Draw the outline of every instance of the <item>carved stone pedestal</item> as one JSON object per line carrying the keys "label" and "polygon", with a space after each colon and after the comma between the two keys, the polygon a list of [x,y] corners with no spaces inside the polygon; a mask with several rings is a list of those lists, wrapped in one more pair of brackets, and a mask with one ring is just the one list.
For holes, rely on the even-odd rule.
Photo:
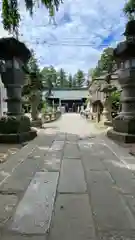
{"label": "carved stone pedestal", "polygon": [[42,128],[42,120],[40,119],[36,119],[38,120],[32,120],[31,123],[32,128],[33,127]]}
{"label": "carved stone pedestal", "polygon": [[102,120],[105,126],[112,126],[112,122],[111,111],[109,104],[108,98],[107,97],[104,101],[104,108],[102,114]]}

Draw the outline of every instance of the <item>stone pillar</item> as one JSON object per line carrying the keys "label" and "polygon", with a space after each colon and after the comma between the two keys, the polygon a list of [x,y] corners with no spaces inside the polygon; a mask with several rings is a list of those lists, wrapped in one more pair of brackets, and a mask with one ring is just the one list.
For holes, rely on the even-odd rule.
{"label": "stone pillar", "polygon": [[102,114],[103,116],[103,122],[109,121],[108,120],[108,115],[107,102],[108,100],[105,96],[105,99],[103,101],[103,106],[104,106]]}
{"label": "stone pillar", "polygon": [[118,79],[122,89],[121,97],[121,101],[122,107],[120,112],[118,116],[114,119],[113,124],[113,128],[112,130],[108,132],[108,136],[114,139],[122,141],[128,143],[135,142],[135,21],[132,21],[127,24],[125,33],[126,37],[126,41],[119,44],[115,50],[114,51],[114,56],[116,59],[118,63],[119,69],[119,79]]}
{"label": "stone pillar", "polygon": [[[7,100],[6,98],[7,104],[7,110],[8,108],[7,115],[10,116],[17,116],[22,115],[22,99],[21,101],[22,96],[21,96],[23,84],[24,84],[24,77],[25,77],[24,73],[20,68],[20,66],[17,59],[15,58],[11,59],[13,60],[9,60],[5,61],[5,71],[2,76],[5,80],[4,81],[4,85],[7,91]],[[21,65],[21,62],[20,63]]]}

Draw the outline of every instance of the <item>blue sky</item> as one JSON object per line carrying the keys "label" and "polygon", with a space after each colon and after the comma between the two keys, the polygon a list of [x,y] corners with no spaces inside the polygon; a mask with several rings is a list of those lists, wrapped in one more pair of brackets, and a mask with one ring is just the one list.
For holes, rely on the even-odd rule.
{"label": "blue sky", "polygon": [[[74,73],[80,68],[84,70],[87,74],[88,69],[95,67],[98,60],[103,49],[108,46],[115,46],[119,41],[123,39],[122,33],[124,32],[125,20],[126,22],[122,9],[126,0],[115,0],[111,1],[107,0],[64,0],[64,4],[61,5],[59,11],[55,15],[56,26],[49,24],[49,18],[46,9],[42,6],[36,10],[32,19],[25,10],[24,4],[20,6],[22,16],[22,20],[20,26],[20,39],[26,42],[27,46],[34,49],[40,65],[42,67],[52,65],[57,69],[62,67],[68,72]],[[3,29],[1,23],[0,30],[1,37],[8,35]]]}

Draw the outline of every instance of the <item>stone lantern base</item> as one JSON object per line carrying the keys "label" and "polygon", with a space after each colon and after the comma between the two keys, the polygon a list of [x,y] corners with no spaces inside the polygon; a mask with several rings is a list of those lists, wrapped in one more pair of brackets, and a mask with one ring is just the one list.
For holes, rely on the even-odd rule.
{"label": "stone lantern base", "polygon": [[13,133],[11,134],[1,134],[0,132],[0,143],[7,143],[11,144],[16,143],[16,144],[26,142],[32,140],[37,136],[37,132],[35,130],[31,130],[28,132],[26,132],[14,134]]}
{"label": "stone lantern base", "polygon": [[37,132],[35,130],[31,129],[30,123],[30,119],[28,117],[21,115],[23,116],[6,116],[1,118],[0,121],[0,143],[20,143],[28,141],[33,139],[37,136]]}
{"label": "stone lantern base", "polygon": [[113,140],[116,141],[124,143],[135,143],[135,134],[122,133],[114,131],[112,128],[111,131],[110,129],[107,133],[107,136]]}
{"label": "stone lantern base", "polygon": [[113,121],[113,129],[111,129],[107,132],[107,136],[114,140],[119,141],[125,143],[134,143],[135,141],[135,118],[134,120],[131,116],[131,118],[123,119],[119,117],[121,116],[116,117]]}
{"label": "stone lantern base", "polygon": [[37,127],[38,129],[38,127],[41,128],[42,128],[42,120],[40,119],[36,119],[38,120],[32,120],[31,123],[32,128],[33,127]]}
{"label": "stone lantern base", "polygon": [[104,125],[110,127],[112,126],[112,121],[107,120],[109,121],[104,121]]}

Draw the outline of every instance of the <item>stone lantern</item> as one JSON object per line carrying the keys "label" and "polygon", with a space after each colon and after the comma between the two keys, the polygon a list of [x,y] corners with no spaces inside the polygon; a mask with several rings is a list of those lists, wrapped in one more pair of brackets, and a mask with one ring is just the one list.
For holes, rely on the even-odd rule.
{"label": "stone lantern", "polygon": [[104,96],[103,105],[104,105],[103,112],[102,111],[104,125],[111,126],[112,124],[112,116],[111,114],[112,110],[112,106],[111,93],[116,90],[116,87],[112,86],[111,84],[106,82],[104,86],[102,87],[100,91],[103,92],[104,92],[105,98]]}
{"label": "stone lantern", "polygon": [[31,88],[31,94],[30,98],[31,110],[31,114],[32,120],[31,125],[34,127],[42,127],[42,122],[40,118],[39,119],[39,114],[38,107],[40,103],[41,95],[41,89],[40,82],[38,78],[36,73],[35,72],[31,72],[29,75],[30,79],[30,83],[29,87]]}
{"label": "stone lantern", "polygon": [[126,29],[124,35],[126,36],[126,40],[125,41],[120,43],[114,51],[114,56],[117,62],[118,70],[118,79],[122,89],[121,98],[121,106],[122,104],[121,110],[118,116],[114,119],[113,124],[113,129],[108,131],[107,135],[112,138],[126,143],[130,143],[135,142],[135,20],[131,20],[133,21],[128,22],[126,26]]}
{"label": "stone lantern", "polygon": [[23,114],[22,107],[22,88],[25,83],[25,79],[24,64],[26,64],[31,55],[29,50],[24,44],[13,38],[2,38],[0,41],[0,50],[1,70],[0,68],[1,74],[1,78],[4,85],[7,91],[7,116],[0,119],[0,142],[21,142],[30,140],[36,136],[36,131],[30,129],[30,119]]}

